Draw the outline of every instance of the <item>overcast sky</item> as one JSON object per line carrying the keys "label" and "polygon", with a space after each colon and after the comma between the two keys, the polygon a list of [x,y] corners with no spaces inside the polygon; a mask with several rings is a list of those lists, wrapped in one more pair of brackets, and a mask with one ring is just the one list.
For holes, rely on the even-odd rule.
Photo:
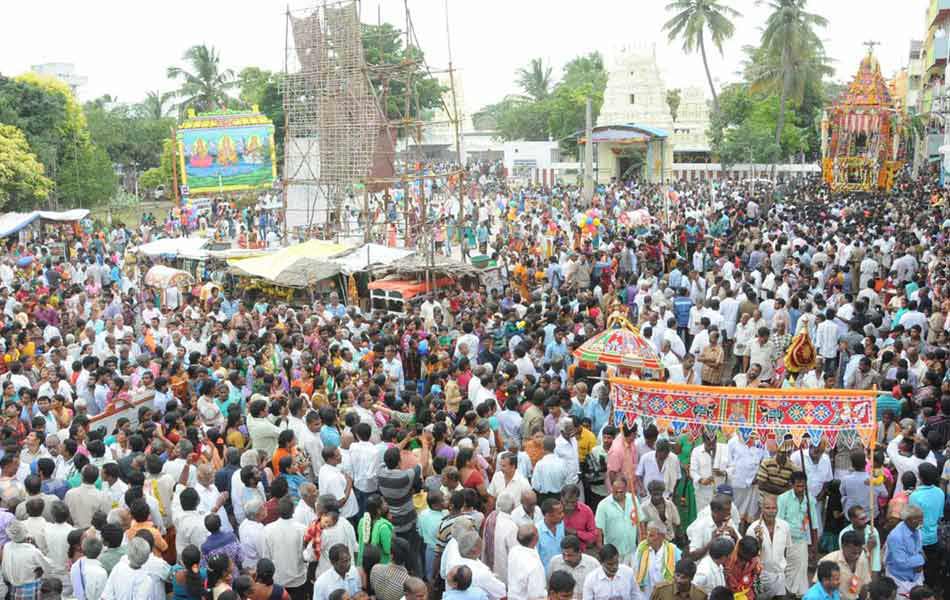
{"label": "overcast sky", "polygon": [[[176,86],[165,78],[166,67],[180,63],[181,54],[191,45],[205,43],[217,47],[226,66],[238,70],[247,64],[282,70],[285,39],[285,3],[274,0],[165,0],[161,2],[97,0],[93,2],[23,1],[4,1],[4,33],[0,38],[0,74],[17,75],[42,62],[72,62],[90,81],[80,92],[84,100],[108,93],[130,103],[141,100],[148,90],[168,91]],[[447,0],[453,59],[464,91],[465,110],[469,113],[516,90],[512,82],[517,68],[540,56],[559,74],[563,64],[575,55],[598,50],[609,56],[611,50],[624,44],[654,44],[667,87],[706,85],[700,57],[682,53],[679,43],[668,44],[661,28],[669,16],[664,9],[667,0]],[[910,40],[923,38],[927,0],[812,0],[811,7],[829,19],[829,25],[822,34],[828,52],[835,61],[837,79],[850,80],[865,49],[861,44],[868,39],[880,42],[876,52],[887,77],[906,64]],[[756,44],[768,9],[751,0],[722,0],[743,14],[736,22],[736,35],[724,45],[725,54],[711,53],[711,68],[718,85],[735,80],[743,44]],[[408,0],[415,29],[432,68],[444,68],[448,64],[445,0]],[[402,0],[362,0],[363,21],[376,21],[376,17],[403,25]],[[291,8],[305,7],[317,2],[291,1]]]}

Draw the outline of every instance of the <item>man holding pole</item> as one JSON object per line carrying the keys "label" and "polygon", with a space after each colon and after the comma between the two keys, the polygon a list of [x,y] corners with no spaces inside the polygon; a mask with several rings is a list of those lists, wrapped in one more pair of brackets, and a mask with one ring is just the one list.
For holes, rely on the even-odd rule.
{"label": "man holding pole", "polygon": [[795,471],[790,478],[792,488],[778,496],[778,517],[789,524],[790,538],[786,553],[787,562],[785,576],[788,595],[802,597],[809,588],[808,579],[809,556],[816,552],[817,532],[813,515],[817,514],[814,499],[810,497],[807,491],[807,482],[805,472]]}

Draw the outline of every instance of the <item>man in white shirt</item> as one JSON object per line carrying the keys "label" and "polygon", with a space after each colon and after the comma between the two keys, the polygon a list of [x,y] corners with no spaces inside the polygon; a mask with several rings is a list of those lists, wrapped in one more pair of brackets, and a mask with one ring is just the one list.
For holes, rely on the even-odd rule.
{"label": "man in white shirt", "polygon": [[728,495],[718,494],[711,499],[708,511],[704,511],[697,515],[696,519],[687,529],[687,536],[690,542],[688,555],[693,561],[698,561],[707,554],[712,541],[721,537],[727,537],[735,541],[739,540],[738,525],[733,518],[733,511],[732,500]]}
{"label": "man in white shirt", "polygon": [[561,554],[552,557],[548,569],[552,577],[560,570],[572,576],[575,583],[573,594],[574,600],[581,600],[583,596],[583,585],[588,575],[600,567],[598,560],[589,554],[581,552],[579,539],[575,536],[569,534],[561,543]]}
{"label": "man in white shirt", "polygon": [[98,538],[88,538],[83,541],[82,547],[83,551],[83,557],[74,562],[70,570],[70,578],[72,582],[73,594],[77,600],[94,600],[101,597],[107,582],[108,574],[98,559],[104,546]]}
{"label": "man in white shirt", "polygon": [[757,433],[753,432],[748,442],[742,440],[738,434],[733,434],[726,446],[728,459],[726,471],[733,491],[733,501],[742,517],[743,523],[748,523],[758,518],[759,510],[759,493],[755,481],[760,462],[767,456],[765,449],[760,446]]}
{"label": "man in white shirt", "polygon": [[462,356],[462,346],[464,345],[465,356],[467,357],[472,365],[477,364],[477,358],[479,351],[479,337],[473,333],[473,325],[469,322],[463,323],[463,334],[458,338],[455,349],[454,356],[457,359]]}
{"label": "man in white shirt", "polygon": [[710,545],[709,552],[697,565],[697,570],[692,582],[696,586],[708,594],[716,587],[726,587],[723,565],[733,551],[735,544],[730,538],[716,538]]}
{"label": "man in white shirt", "polygon": [[539,527],[543,520],[543,516],[537,501],[537,495],[533,490],[529,490],[522,493],[520,500],[520,504],[512,511],[511,516],[515,524],[519,526],[526,524],[534,524]]}
{"label": "man in white shirt", "polygon": [[459,533],[455,540],[457,547],[457,552],[447,552],[443,555],[441,570],[447,574],[454,568],[461,565],[469,567],[472,572],[472,584],[485,592],[490,600],[499,600],[507,595],[505,584],[479,559],[482,548],[482,540],[474,530],[467,530]]}
{"label": "man in white shirt", "polygon": [[193,488],[186,488],[180,493],[179,500],[182,511],[176,511],[174,521],[176,532],[176,551],[179,557],[188,545],[194,545],[199,548],[206,541],[210,534],[203,523],[205,515],[198,510],[200,499],[198,492]]}
{"label": "man in white shirt", "polygon": [[358,441],[349,447],[349,463],[353,481],[353,489],[356,496],[358,506],[361,511],[364,507],[366,499],[369,495],[376,492],[378,488],[376,476],[381,463],[381,456],[375,444],[370,440],[372,433],[371,427],[366,422],[359,422],[353,428],[353,432]]}
{"label": "man in white shirt", "polygon": [[680,466],[678,461],[670,455],[670,442],[666,439],[659,439],[655,445],[655,449],[644,453],[638,462],[637,469],[637,485],[641,488],[637,491],[642,497],[646,495],[650,482],[659,481],[663,483],[665,488],[664,496],[670,498],[680,475]]}
{"label": "man in white shirt", "polygon": [[531,491],[531,484],[518,470],[518,455],[512,452],[504,452],[500,458],[500,468],[495,472],[487,489],[488,494],[496,499],[496,505],[503,495],[511,497],[513,506],[519,502],[525,492]]}
{"label": "man in white shirt", "polygon": [[620,564],[620,557],[616,547],[611,544],[606,544],[600,550],[598,556],[601,565],[589,574],[583,583],[583,591],[582,598],[587,599],[611,599],[615,598],[634,599],[640,597],[639,589],[633,569],[625,564]]}
{"label": "man in white shirt", "polygon": [[341,507],[340,517],[348,519],[358,514],[359,508],[356,496],[352,493],[353,487],[353,480],[343,472],[339,465],[342,461],[342,455],[339,448],[325,448],[323,453],[324,463],[319,472],[318,483],[318,488],[321,494],[332,495]]}
{"label": "man in white shirt", "polygon": [[303,559],[304,537],[307,528],[293,520],[294,504],[289,496],[285,496],[278,503],[279,520],[265,526],[263,530],[263,557],[272,561],[276,567],[274,581],[285,588],[294,598],[299,593],[296,588],[300,588],[306,584],[308,565]]}
{"label": "man in white shirt", "polygon": [[787,564],[786,555],[786,549],[789,543],[789,526],[787,522],[777,517],[777,500],[775,496],[767,495],[762,498],[761,518],[751,523],[746,533],[755,537],[761,545],[761,551],[760,556],[763,569],[760,575],[765,597],[780,597],[786,595],[785,578],[785,572]]}
{"label": "man in white shirt", "polygon": [[259,520],[260,512],[263,505],[260,499],[252,499],[244,505],[245,518],[241,523],[238,530],[238,534],[241,544],[242,551],[245,561],[249,564],[255,565],[263,553],[263,534],[264,526]]}
{"label": "man in white shirt", "polygon": [[703,444],[696,447],[692,450],[690,458],[690,474],[695,488],[696,504],[697,511],[701,511],[709,504],[718,485],[725,483],[728,454],[726,445],[717,442],[714,436],[703,434]]}
{"label": "man in white shirt", "polygon": [[517,501],[507,494],[503,494],[497,499],[494,521],[494,544],[491,549],[486,544],[483,549],[482,560],[496,575],[504,584],[508,586],[508,558],[510,550],[518,545],[517,538],[518,527],[511,518],[511,513]]}
{"label": "man in white shirt", "polygon": [[517,537],[518,545],[510,549],[508,557],[508,599],[513,600],[544,600],[547,596],[545,569],[537,549],[538,537],[537,528],[532,524],[519,526]]}

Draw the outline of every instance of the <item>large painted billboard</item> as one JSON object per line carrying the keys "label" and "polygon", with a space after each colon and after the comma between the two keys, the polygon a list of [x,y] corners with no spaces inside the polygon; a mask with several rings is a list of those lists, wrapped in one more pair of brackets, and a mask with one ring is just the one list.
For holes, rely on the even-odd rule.
{"label": "large painted billboard", "polygon": [[225,192],[271,188],[277,177],[274,138],[274,126],[267,117],[257,112],[241,112],[223,111],[191,116],[178,126],[177,137],[181,182],[190,196]]}

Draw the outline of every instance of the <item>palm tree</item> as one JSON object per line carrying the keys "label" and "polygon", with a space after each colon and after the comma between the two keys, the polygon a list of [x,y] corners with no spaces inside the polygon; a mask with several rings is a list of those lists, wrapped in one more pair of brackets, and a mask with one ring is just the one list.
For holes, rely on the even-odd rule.
{"label": "palm tree", "polygon": [[733,35],[735,28],[730,18],[736,18],[741,16],[739,12],[717,0],[675,0],[666,6],[666,10],[677,14],[662,27],[668,32],[668,38],[671,42],[677,38],[682,38],[684,51],[689,53],[699,48],[713,100],[714,111],[718,111],[718,98],[708,65],[705,41],[707,33],[716,48],[723,54],[722,43]]}
{"label": "palm tree", "polygon": [[162,93],[158,91],[148,91],[145,100],[136,106],[136,110],[142,117],[157,120],[159,120],[170,116],[172,107],[167,103],[175,96],[175,92],[170,92]]}
{"label": "palm tree", "polygon": [[807,0],[769,0],[768,4],[772,11],[766,22],[761,39],[762,52],[780,67],[781,81],[781,93],[779,111],[776,126],[776,143],[780,143],[785,119],[785,108],[789,97],[796,93],[796,87],[804,84],[803,70],[827,64],[822,43],[814,28],[827,26],[827,19],[817,14],[805,11]]}
{"label": "palm tree", "polygon": [[545,99],[550,95],[552,69],[550,66],[545,67],[541,58],[532,59],[527,68],[522,67],[517,72],[516,82],[522,89],[528,97],[536,101],[540,101]]}
{"label": "palm tree", "polygon": [[177,67],[168,67],[167,76],[171,79],[183,79],[182,83],[175,95],[182,100],[178,106],[181,111],[190,106],[197,111],[209,111],[226,106],[230,98],[227,92],[236,85],[235,75],[232,69],[220,70],[220,56],[214,48],[203,44],[191,47],[183,54],[183,60],[190,64],[192,71]]}

